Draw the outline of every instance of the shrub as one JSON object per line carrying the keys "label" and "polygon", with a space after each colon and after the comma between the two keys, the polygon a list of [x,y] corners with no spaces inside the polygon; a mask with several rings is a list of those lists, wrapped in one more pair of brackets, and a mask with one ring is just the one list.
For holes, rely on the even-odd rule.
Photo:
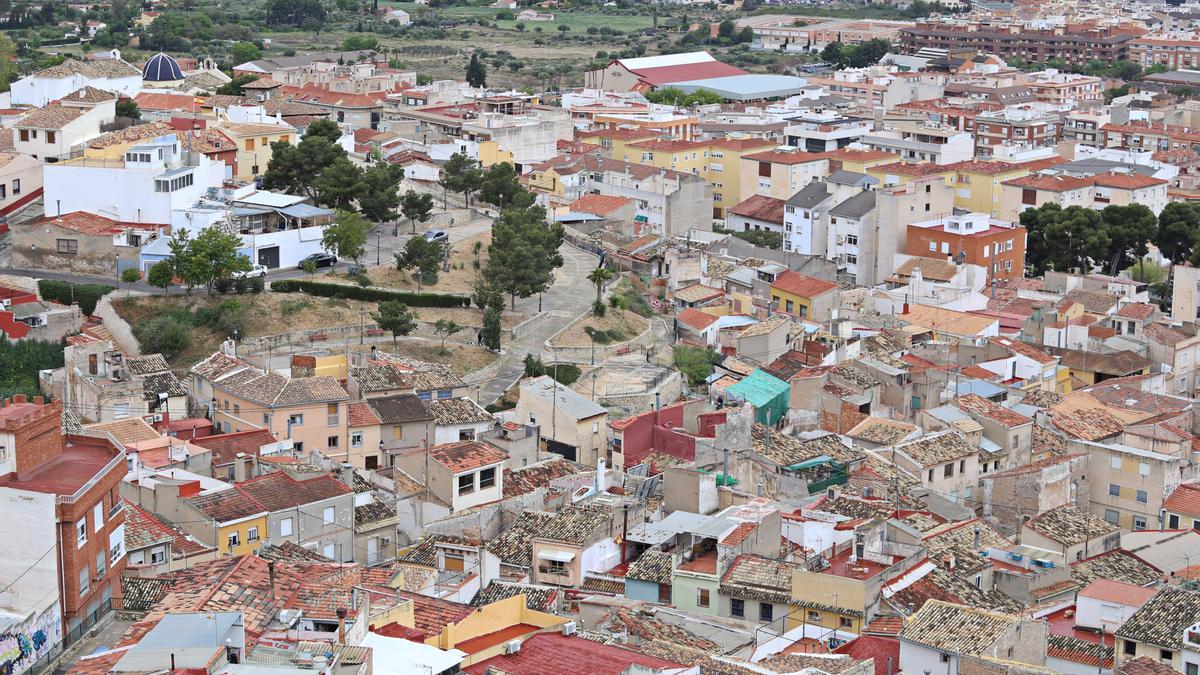
{"label": "shrub", "polygon": [[90,315],[94,313],[96,305],[101,297],[115,290],[113,286],[94,284],[73,284],[68,282],[51,280],[40,280],[38,283],[39,293],[44,300],[52,301],[67,305],[77,303],[84,315]]}
{"label": "shrub", "polygon": [[598,300],[593,303],[593,314],[599,317],[604,317],[606,313],[606,307],[602,300]]}
{"label": "shrub", "polygon": [[411,307],[470,307],[471,299],[467,296],[452,294],[420,293],[396,291],[373,287],[366,288],[304,279],[286,279],[271,282],[271,290],[275,292],[301,292],[316,296],[376,302],[397,300]]}
{"label": "shrub", "polygon": [[283,317],[289,317],[311,306],[311,303],[307,300],[303,299],[299,300],[293,300],[289,299],[283,301],[280,306],[280,310]]}
{"label": "shrub", "polygon": [[257,294],[263,292],[265,285],[263,277],[259,276],[255,276],[250,281],[250,291]]}
{"label": "shrub", "polygon": [[596,344],[607,344],[615,342],[619,342],[625,339],[625,334],[620,329],[602,330],[597,330],[589,326],[584,328],[584,330]]}
{"label": "shrub", "polygon": [[134,327],[134,332],[144,353],[162,353],[167,359],[172,358],[187,349],[190,344],[190,333],[186,325],[169,316],[158,316],[147,321],[141,322]]}
{"label": "shrub", "polygon": [[240,277],[233,280],[233,286],[236,293],[243,294],[249,290],[250,280],[245,277]]}
{"label": "shrub", "polygon": [[213,285],[214,290],[219,294],[224,294],[229,292],[233,286],[234,282],[233,280],[227,277],[221,277],[214,280]]}
{"label": "shrub", "polygon": [[368,274],[360,273],[359,274],[351,275],[351,279],[359,286],[364,288],[372,285],[372,281]]}

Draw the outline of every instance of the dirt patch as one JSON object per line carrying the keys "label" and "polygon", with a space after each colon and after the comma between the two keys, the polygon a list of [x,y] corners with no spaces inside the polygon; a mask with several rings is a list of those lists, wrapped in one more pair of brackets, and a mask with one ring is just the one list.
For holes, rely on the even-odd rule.
{"label": "dirt patch", "polygon": [[596,344],[608,344],[626,341],[632,339],[649,329],[649,320],[630,311],[610,307],[602,318],[590,313],[573,323],[553,340],[553,345],[563,347],[589,346],[593,343],[589,331],[597,335]]}
{"label": "dirt patch", "polygon": [[[477,259],[481,270],[488,262],[487,248],[491,240],[491,232],[487,231],[452,244],[450,255],[450,268],[449,272],[439,271],[437,284],[423,284],[422,290],[429,292],[446,293],[471,294],[480,272],[474,265]],[[413,278],[413,270],[399,271],[394,264],[368,267],[367,272],[374,286],[415,291],[418,287],[417,281]],[[341,275],[319,276],[320,281],[353,284],[352,280]],[[474,242],[480,242],[480,248],[478,256],[474,253]]]}
{"label": "dirt patch", "polygon": [[420,339],[407,338],[396,341],[395,345],[390,341],[377,343],[381,350],[425,361],[448,364],[455,373],[461,376],[489,365],[499,357],[496,353],[491,352],[484,348],[452,342],[447,342],[443,351],[440,340],[435,341]]}

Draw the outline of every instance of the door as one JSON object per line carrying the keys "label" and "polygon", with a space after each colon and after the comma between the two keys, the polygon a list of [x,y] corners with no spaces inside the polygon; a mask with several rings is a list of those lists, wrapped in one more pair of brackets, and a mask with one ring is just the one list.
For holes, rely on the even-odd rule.
{"label": "door", "polygon": [[258,250],[258,263],[270,269],[278,268],[280,265],[280,251],[278,246],[266,247]]}
{"label": "door", "polygon": [[377,537],[373,537],[367,540],[367,564],[373,564],[379,559],[379,541]]}

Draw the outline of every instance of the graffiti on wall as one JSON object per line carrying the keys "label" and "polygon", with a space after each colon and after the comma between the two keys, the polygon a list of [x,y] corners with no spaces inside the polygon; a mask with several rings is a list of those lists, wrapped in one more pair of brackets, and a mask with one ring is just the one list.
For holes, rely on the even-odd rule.
{"label": "graffiti on wall", "polygon": [[33,617],[21,623],[11,626],[0,634],[0,675],[18,675],[28,669],[62,642],[62,628],[58,604],[54,603],[39,615]]}

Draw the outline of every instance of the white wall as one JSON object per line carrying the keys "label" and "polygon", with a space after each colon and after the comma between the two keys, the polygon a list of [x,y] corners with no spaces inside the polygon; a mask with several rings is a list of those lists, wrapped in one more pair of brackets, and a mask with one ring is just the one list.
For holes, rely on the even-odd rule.
{"label": "white wall", "polygon": [[1080,595],[1076,599],[1076,616],[1076,626],[1098,630],[1102,628],[1111,635],[1118,628],[1136,611],[1137,607]]}
{"label": "white wall", "polygon": [[609,570],[620,563],[621,548],[612,538],[607,538],[585,549],[582,554],[580,573],[585,576],[588,572],[600,572]]}
{"label": "white wall", "polygon": [[117,78],[89,78],[81,74],[77,74],[62,78],[43,78],[32,75],[11,84],[11,104],[16,105],[26,105],[41,107],[54,100],[58,100],[71,93],[85,86],[92,86],[98,89],[133,97],[142,91],[142,78],[132,73],[128,76]]}
{"label": "white wall", "polygon": [[482,422],[444,426],[440,425],[436,427],[435,434],[435,444],[455,443],[460,440],[459,433],[464,430],[474,430],[476,437],[481,433],[492,426],[492,422]]}
{"label": "white wall", "polygon": [[12,585],[0,594],[0,606],[15,613],[40,612],[58,602],[59,558],[57,551],[56,512],[56,495],[8,488],[0,488],[0,516],[9,523],[4,555],[0,557],[0,580],[7,586]]}
{"label": "white wall", "polygon": [[319,226],[301,228],[258,234],[241,235],[245,248],[239,250],[253,262],[258,263],[258,250],[279,246],[281,268],[293,267],[310,254],[323,251],[321,243],[324,227]]}
{"label": "white wall", "polygon": [[225,176],[225,165],[200,154],[198,166],[193,169],[193,185],[168,193],[155,191],[155,178],[165,172],[163,168],[116,168],[88,162],[71,162],[46,165],[44,172],[44,198],[48,214],[84,211],[127,222],[168,223],[173,222],[173,212],[192,206],[202,197],[208,188],[220,186]]}
{"label": "white wall", "polygon": [[927,671],[947,675],[953,675],[957,674],[958,661],[957,656],[951,654],[949,663],[941,662],[941,651],[900,639],[900,670],[905,673],[922,673]]}

